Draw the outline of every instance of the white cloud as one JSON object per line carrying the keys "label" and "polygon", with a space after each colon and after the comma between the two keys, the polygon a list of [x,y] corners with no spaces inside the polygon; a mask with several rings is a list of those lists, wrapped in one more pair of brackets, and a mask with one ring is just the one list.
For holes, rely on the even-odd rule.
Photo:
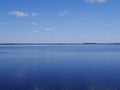
{"label": "white cloud", "polygon": [[67,11],[63,11],[59,13],[58,16],[66,16],[70,13]]}
{"label": "white cloud", "polygon": [[104,3],[108,1],[109,0],[85,0],[86,3]]}
{"label": "white cloud", "polygon": [[16,17],[27,17],[29,15],[27,13],[19,11],[12,11],[7,14],[18,16]]}
{"label": "white cloud", "polygon": [[32,16],[35,17],[33,16],[38,16],[40,14],[36,13],[32,13],[31,17]]}

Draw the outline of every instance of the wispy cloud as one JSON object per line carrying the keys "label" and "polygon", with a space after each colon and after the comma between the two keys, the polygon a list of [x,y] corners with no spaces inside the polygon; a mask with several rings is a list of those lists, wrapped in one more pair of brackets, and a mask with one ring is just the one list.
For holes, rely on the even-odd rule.
{"label": "wispy cloud", "polygon": [[34,33],[37,33],[43,31],[53,31],[55,29],[53,28],[48,28],[50,27],[38,30],[33,30]]}
{"label": "wispy cloud", "polygon": [[109,0],[85,0],[86,3],[104,3],[108,1]]}
{"label": "wispy cloud", "polygon": [[66,16],[70,13],[67,11],[63,11],[59,13],[58,16]]}
{"label": "wispy cloud", "polygon": [[31,25],[34,26],[38,26],[39,24],[35,22],[32,22]]}
{"label": "wispy cloud", "polygon": [[106,27],[107,29],[111,29],[113,25],[111,24],[107,24]]}
{"label": "wispy cloud", "polygon": [[36,22],[32,22],[30,23],[25,23],[22,25],[27,26],[36,26],[40,25]]}
{"label": "wispy cloud", "polygon": [[21,11],[12,11],[7,14],[13,15],[19,17],[27,17],[28,15],[29,14]]}
{"label": "wispy cloud", "polygon": [[33,30],[34,33],[38,33],[40,31],[36,30]]}
{"label": "wispy cloud", "polygon": [[29,24],[27,23],[22,24],[25,26],[29,26]]}
{"label": "wispy cloud", "polygon": [[33,13],[30,15],[34,17],[40,15],[37,13]]}
{"label": "wispy cloud", "polygon": [[1,26],[0,31],[8,30],[8,28],[2,27]]}
{"label": "wispy cloud", "polygon": [[11,25],[12,23],[13,22],[8,22],[4,21],[6,22],[0,22],[0,25]]}
{"label": "wispy cloud", "polygon": [[55,29],[52,28],[45,28],[44,31],[51,31]]}

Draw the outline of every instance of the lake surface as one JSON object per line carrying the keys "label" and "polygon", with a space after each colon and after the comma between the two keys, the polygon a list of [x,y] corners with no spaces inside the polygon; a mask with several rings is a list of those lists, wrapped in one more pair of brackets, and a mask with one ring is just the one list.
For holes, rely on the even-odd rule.
{"label": "lake surface", "polygon": [[1,45],[0,48],[0,90],[120,90],[120,46],[118,45],[35,45],[27,46],[21,45],[14,46],[6,45]]}

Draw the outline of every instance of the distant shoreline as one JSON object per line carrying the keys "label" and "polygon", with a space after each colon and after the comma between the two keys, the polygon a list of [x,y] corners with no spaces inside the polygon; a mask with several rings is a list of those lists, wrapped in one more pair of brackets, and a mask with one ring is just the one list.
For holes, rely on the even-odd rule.
{"label": "distant shoreline", "polygon": [[0,43],[0,45],[120,45],[120,43]]}

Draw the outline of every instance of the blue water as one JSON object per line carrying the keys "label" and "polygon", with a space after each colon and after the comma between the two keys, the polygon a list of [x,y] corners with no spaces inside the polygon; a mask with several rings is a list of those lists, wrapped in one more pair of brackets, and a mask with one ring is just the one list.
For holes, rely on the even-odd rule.
{"label": "blue water", "polygon": [[118,45],[51,45],[21,46],[20,45],[14,46],[6,46],[2,45],[4,46],[0,46],[0,90],[120,90],[120,46]]}

